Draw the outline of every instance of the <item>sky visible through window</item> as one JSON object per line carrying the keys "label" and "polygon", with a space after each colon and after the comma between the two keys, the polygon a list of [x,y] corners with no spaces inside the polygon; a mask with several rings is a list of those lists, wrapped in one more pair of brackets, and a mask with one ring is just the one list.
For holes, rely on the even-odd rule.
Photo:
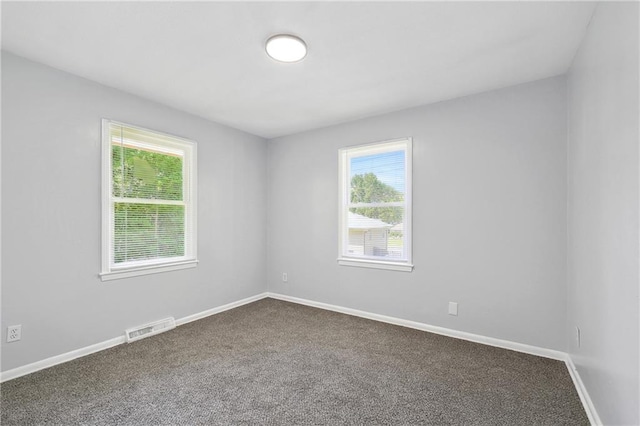
{"label": "sky visible through window", "polygon": [[380,181],[392,187],[398,191],[404,193],[405,191],[405,151],[394,151],[390,152],[352,158],[350,160],[350,178],[356,175],[362,175],[366,173],[374,173]]}

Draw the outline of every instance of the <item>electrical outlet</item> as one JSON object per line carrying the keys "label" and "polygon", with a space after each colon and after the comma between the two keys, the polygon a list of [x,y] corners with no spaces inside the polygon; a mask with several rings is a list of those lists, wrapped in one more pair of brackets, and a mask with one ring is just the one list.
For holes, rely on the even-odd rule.
{"label": "electrical outlet", "polygon": [[457,316],[458,314],[458,303],[456,302],[449,302],[449,306],[448,311],[449,315]]}
{"label": "electrical outlet", "polygon": [[576,343],[578,348],[582,347],[581,346],[581,333],[580,328],[576,326],[575,328],[576,330]]}
{"label": "electrical outlet", "polygon": [[13,326],[9,326],[7,329],[7,342],[12,342],[21,340],[21,325],[15,325]]}
{"label": "electrical outlet", "polygon": [[288,282],[288,275],[285,271],[282,275],[282,281],[284,282]]}

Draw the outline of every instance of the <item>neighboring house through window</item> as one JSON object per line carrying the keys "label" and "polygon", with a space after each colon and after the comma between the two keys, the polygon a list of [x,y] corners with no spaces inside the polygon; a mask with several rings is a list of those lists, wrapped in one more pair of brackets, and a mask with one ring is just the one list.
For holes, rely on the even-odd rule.
{"label": "neighboring house through window", "polygon": [[196,144],[188,140],[108,120],[103,120],[103,183],[103,206],[102,210],[103,240],[102,281],[107,280],[192,267],[197,264],[196,249]]}
{"label": "neighboring house through window", "polygon": [[338,262],[342,265],[409,271],[413,268],[411,254],[411,163],[412,141],[410,137],[386,142],[344,148],[339,151],[339,163],[340,174],[339,255]]}

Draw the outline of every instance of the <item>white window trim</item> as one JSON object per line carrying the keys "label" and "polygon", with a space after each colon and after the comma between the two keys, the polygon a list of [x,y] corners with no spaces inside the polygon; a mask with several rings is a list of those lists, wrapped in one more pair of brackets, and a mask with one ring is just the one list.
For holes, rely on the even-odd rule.
{"label": "white window trim", "polygon": [[[102,281],[106,281],[197,267],[198,262],[197,257],[197,145],[194,141],[152,130],[103,118],[102,123],[102,271],[99,275]],[[178,152],[185,153],[185,160],[183,164],[183,170],[185,217],[191,231],[191,235],[185,235],[187,252],[185,256],[140,262],[129,262],[126,266],[120,267],[113,265],[111,261],[113,254],[113,230],[114,218],[112,203],[117,200],[112,191],[112,180],[111,143],[109,129],[110,124],[114,124],[166,136],[170,141],[162,140],[162,144],[166,145],[166,149],[152,148],[160,152],[174,153]],[[136,146],[143,147],[147,144],[135,142]],[[172,144],[171,139],[178,142]]]}
{"label": "white window trim", "polygon": [[[339,210],[339,234],[338,238],[339,244],[337,261],[339,265],[357,267],[409,272],[413,270],[414,266],[412,262],[412,137],[407,137],[374,143],[343,148],[339,150],[339,200],[338,204]],[[365,153],[371,154],[395,151],[400,143],[405,144],[405,200],[402,204],[405,208],[404,233],[404,241],[406,253],[406,259],[400,260],[379,260],[361,256],[353,257],[345,255],[344,250],[348,245],[348,233],[344,232],[348,219],[349,191],[350,179],[349,160],[353,154]]]}

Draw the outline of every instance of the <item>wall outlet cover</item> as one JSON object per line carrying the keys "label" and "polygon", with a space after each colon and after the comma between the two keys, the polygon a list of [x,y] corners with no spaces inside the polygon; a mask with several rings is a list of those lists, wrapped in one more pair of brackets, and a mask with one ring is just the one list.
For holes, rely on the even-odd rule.
{"label": "wall outlet cover", "polygon": [[457,316],[458,314],[458,303],[456,302],[449,302],[449,306],[448,311],[449,315],[452,315]]}
{"label": "wall outlet cover", "polygon": [[12,342],[21,340],[21,325],[14,325],[12,326],[8,326],[7,329],[7,342]]}

